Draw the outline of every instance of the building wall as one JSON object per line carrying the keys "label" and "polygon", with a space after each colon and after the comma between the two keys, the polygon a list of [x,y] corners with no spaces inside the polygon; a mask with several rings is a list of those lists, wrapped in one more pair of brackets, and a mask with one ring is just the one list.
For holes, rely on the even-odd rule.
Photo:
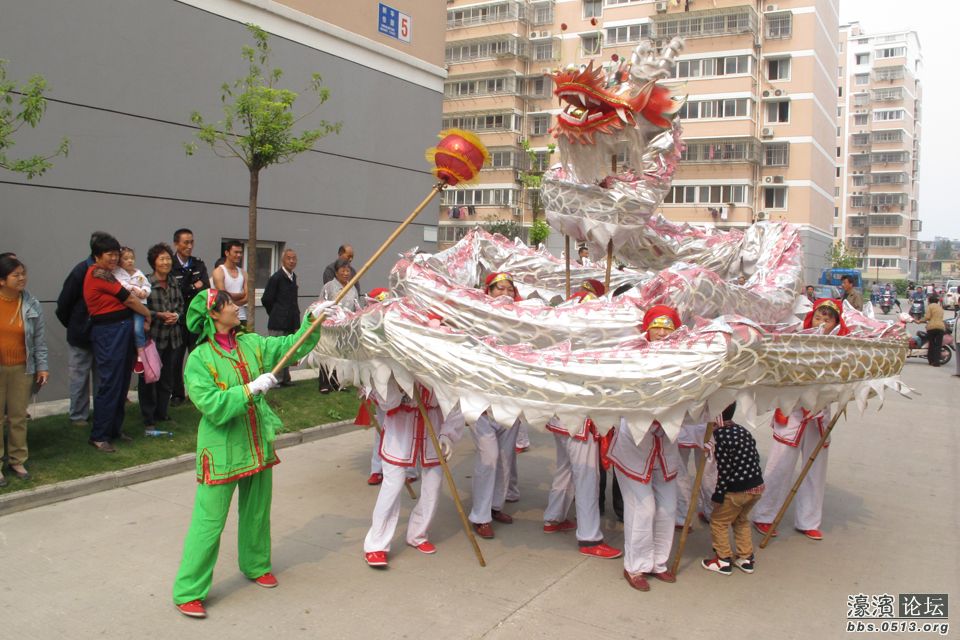
{"label": "building wall", "polygon": [[[674,181],[675,186],[744,186],[743,199],[732,206],[715,200],[678,203],[667,200],[662,209],[667,219],[732,228],[748,226],[758,219],[787,220],[800,226],[810,245],[805,247],[806,265],[811,276],[824,266],[833,224],[836,151],[836,83],[838,20],[836,3],[829,0],[786,0],[774,4],[729,0],[691,4],[689,12],[673,3],[633,2],[617,5],[578,1],[529,3],[483,2],[455,0],[448,5],[448,17],[511,3],[518,8],[515,20],[448,23],[447,44],[515,37],[521,52],[467,63],[449,60],[449,85],[465,78],[490,76],[501,71],[527,79],[527,88],[514,95],[499,95],[482,98],[445,97],[444,112],[448,118],[463,111],[499,110],[518,114],[519,128],[481,133],[485,140],[519,149],[515,137],[527,138],[534,150],[544,151],[553,138],[531,133],[534,114],[553,115],[559,110],[550,86],[545,96],[530,96],[529,82],[564,64],[605,63],[614,54],[628,57],[643,36],[666,43],[671,36],[665,23],[739,13],[749,17],[749,28],[709,35],[686,32],[686,47],[678,59],[689,62],[707,58],[747,56],[749,66],[730,72],[676,78],[667,83],[678,95],[686,95],[689,102],[728,99],[747,100],[747,113],[733,117],[681,119],[687,144],[715,145],[717,153],[696,159],[689,155],[682,163]],[[513,213],[506,207],[477,207],[477,215],[451,222],[461,227],[491,218],[509,218]],[[766,144],[789,144],[789,165],[768,167],[763,161]],[[768,102],[789,101],[789,121],[775,124],[767,119]],[[789,60],[791,73],[782,80],[768,77],[769,60]],[[785,207],[770,207],[765,204],[764,189],[786,189]],[[725,159],[723,149],[727,144],[747,144],[751,150],[748,158]],[[485,171],[481,181],[503,183],[501,176]],[[532,220],[528,206],[523,205],[519,219],[528,225]],[[445,209],[441,209],[441,240],[450,235],[442,231],[449,220]],[[780,32],[771,28],[774,21],[789,22],[789,28]],[[547,43],[553,43],[549,57],[543,54]],[[596,37],[600,40],[599,48],[589,48]],[[621,42],[620,34],[631,41]]]}
{"label": "building wall", "polygon": [[[353,243],[359,266],[427,193],[433,181],[422,153],[435,142],[440,118],[443,69],[381,46],[368,46],[362,38],[342,38],[329,28],[264,9],[265,4],[233,0],[186,3],[169,0],[92,0],[83,3],[59,2],[12,3],[5,6],[0,35],[11,76],[22,80],[37,72],[47,76],[51,100],[40,128],[19,137],[18,154],[53,148],[63,135],[71,139],[70,157],[57,159],[47,176],[29,181],[8,172],[0,176],[0,217],[4,231],[3,250],[14,250],[29,267],[29,290],[44,302],[53,372],[42,400],[64,397],[67,377],[64,332],[53,315],[53,305],[67,271],[87,254],[90,231],[104,228],[137,251],[139,266],[147,273],[146,248],[159,241],[170,242],[176,227],[192,227],[197,241],[195,253],[212,267],[224,238],[246,238],[247,171],[239,160],[220,159],[201,147],[194,157],[186,157],[183,146],[196,133],[188,118],[195,109],[214,121],[219,115],[219,85],[245,74],[240,49],[252,42],[242,23],[253,21],[273,31],[274,64],[285,70],[284,87],[306,87],[312,72],[319,72],[332,95],[316,117],[343,123],[343,129],[289,164],[268,169],[261,175],[259,239],[297,250],[303,305],[320,293],[322,271],[341,243]],[[418,244],[431,250],[435,219],[421,219],[399,238],[388,257]],[[383,258],[362,281],[365,291],[385,283],[392,259]],[[414,35],[428,49],[442,52],[443,32],[424,29]],[[439,7],[405,3],[418,24],[429,24]],[[258,330],[266,330],[266,317],[258,313]],[[304,95],[302,109],[312,104]]]}

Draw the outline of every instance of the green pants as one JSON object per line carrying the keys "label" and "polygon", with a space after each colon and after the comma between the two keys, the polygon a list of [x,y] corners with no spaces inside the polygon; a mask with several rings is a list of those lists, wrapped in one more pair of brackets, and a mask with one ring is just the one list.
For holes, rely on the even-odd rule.
{"label": "green pants", "polygon": [[235,482],[216,485],[198,485],[192,521],[184,545],[183,558],[173,587],[173,599],[176,604],[205,599],[212,584],[213,572],[218,556],[221,536],[232,500],[234,489],[239,485],[238,559],[241,572],[249,578],[255,579],[271,571],[270,513],[272,497],[272,469],[267,469]]}

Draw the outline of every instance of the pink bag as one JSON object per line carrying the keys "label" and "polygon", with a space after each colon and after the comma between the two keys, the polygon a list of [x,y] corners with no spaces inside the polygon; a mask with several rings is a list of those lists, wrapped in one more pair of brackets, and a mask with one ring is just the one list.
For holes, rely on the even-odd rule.
{"label": "pink bag", "polygon": [[143,353],[142,360],[144,381],[148,384],[156,383],[160,378],[162,366],[159,354],[154,341],[149,339],[143,348]]}

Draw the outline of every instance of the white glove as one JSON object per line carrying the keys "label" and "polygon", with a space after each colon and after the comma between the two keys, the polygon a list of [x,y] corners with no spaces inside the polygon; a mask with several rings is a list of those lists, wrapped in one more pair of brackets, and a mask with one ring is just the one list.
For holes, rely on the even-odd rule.
{"label": "white glove", "polygon": [[332,301],[320,301],[318,300],[309,306],[307,310],[307,314],[314,319],[318,317],[322,314],[328,314],[329,310],[337,305]]}
{"label": "white glove", "polygon": [[270,389],[274,387],[278,384],[278,380],[272,373],[268,372],[261,375],[247,384],[249,392],[253,395],[264,394]]}
{"label": "white glove", "polygon": [[438,439],[440,447],[440,452],[443,457],[444,461],[450,461],[449,460],[453,453],[453,444],[451,439],[446,435],[440,435]]}

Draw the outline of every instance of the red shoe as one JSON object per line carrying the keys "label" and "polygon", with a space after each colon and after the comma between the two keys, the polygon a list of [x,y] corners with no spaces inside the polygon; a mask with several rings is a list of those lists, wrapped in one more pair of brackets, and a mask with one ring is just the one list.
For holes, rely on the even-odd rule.
{"label": "red shoe", "polygon": [[797,529],[807,537],[812,540],[819,541],[823,539],[823,535],[821,531],[817,529],[805,530]]}
{"label": "red shoe", "polygon": [[432,554],[436,553],[436,549],[435,545],[428,541],[425,541],[418,545],[410,545],[422,553],[427,554]]}
{"label": "red shoe", "polygon": [[580,546],[578,551],[582,554],[587,556],[605,559],[614,559],[622,556],[622,551],[618,549],[609,546],[603,543],[589,546]]}
{"label": "red shoe", "polygon": [[519,453],[523,453],[529,450],[529,446],[524,447],[518,446],[515,447],[515,452],[519,454]]}
{"label": "red shoe", "polygon": [[501,511],[493,510],[491,513],[491,517],[496,521],[505,524],[513,524],[513,518],[509,515]]}
{"label": "red shoe", "polygon": [[647,592],[651,589],[649,584],[642,574],[631,575],[625,568],[623,574],[629,585],[639,591]]}
{"label": "red shoe", "polygon": [[473,526],[476,532],[481,538],[488,539],[494,539],[494,532],[491,525],[488,521],[487,523],[473,523]]}
{"label": "red shoe", "polygon": [[543,528],[543,533],[548,533],[565,532],[577,529],[576,523],[568,519],[561,522],[549,523],[544,523]]}
{"label": "red shoe", "polygon": [[275,576],[272,573],[268,572],[254,580],[255,584],[261,587],[266,588],[274,588],[278,586],[278,582]]}
{"label": "red shoe", "polygon": [[188,602],[175,605],[179,612],[186,616],[196,618],[206,618],[207,614],[205,609],[201,600],[195,600]]}
{"label": "red shoe", "polygon": [[383,477],[383,473],[371,473],[367,481],[367,485],[378,485],[382,483]]}
{"label": "red shoe", "polygon": [[661,581],[668,583],[676,583],[676,576],[668,570],[662,571],[664,572],[654,573],[650,572],[645,574],[646,575],[651,576]]}
{"label": "red shoe", "polygon": [[[765,535],[771,530],[772,523],[767,523],[753,522],[754,527],[762,534]],[[778,533],[776,530],[773,530],[771,537],[777,537]]]}
{"label": "red shoe", "polygon": [[365,553],[365,559],[368,566],[376,568],[388,566],[387,551],[376,551]]}
{"label": "red shoe", "polygon": [[136,374],[142,374],[144,371],[144,367],[141,361],[137,360],[134,365],[133,368],[133,372]]}

